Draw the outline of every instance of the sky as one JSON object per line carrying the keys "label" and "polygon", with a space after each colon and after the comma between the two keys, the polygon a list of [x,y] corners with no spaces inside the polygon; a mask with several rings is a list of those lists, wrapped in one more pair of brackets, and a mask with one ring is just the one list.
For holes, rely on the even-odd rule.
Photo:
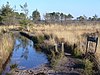
{"label": "sky", "polygon": [[89,17],[90,15],[91,17],[96,14],[100,17],[100,0],[0,0],[0,9],[2,5],[7,3],[8,1],[13,9],[14,8],[16,4],[16,11],[22,12],[21,11],[20,5],[24,5],[25,3],[26,2],[27,2],[29,13],[28,15],[31,16],[32,12],[37,9],[41,14],[42,15],[43,15],[48,12],[62,12],[66,14],[70,14],[69,13],[73,15],[75,17],[77,17],[81,15],[85,15]]}

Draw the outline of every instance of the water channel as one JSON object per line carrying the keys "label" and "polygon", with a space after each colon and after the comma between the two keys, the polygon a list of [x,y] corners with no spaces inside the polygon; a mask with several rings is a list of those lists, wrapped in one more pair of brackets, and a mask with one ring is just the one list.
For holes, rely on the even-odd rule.
{"label": "water channel", "polygon": [[15,42],[14,49],[11,56],[10,57],[9,61],[8,62],[2,75],[6,75],[4,74],[10,71],[12,66],[14,67],[15,64],[16,68],[21,69],[25,69],[36,68],[42,65],[43,64],[48,63],[47,57],[43,52],[39,51],[37,51],[34,47],[34,43],[30,40],[20,35],[20,36],[15,37]]}

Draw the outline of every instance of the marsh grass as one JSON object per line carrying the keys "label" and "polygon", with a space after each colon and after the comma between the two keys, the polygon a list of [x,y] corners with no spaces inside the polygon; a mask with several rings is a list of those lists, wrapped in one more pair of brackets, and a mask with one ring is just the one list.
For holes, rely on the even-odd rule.
{"label": "marsh grass", "polygon": [[85,71],[84,69],[85,75],[93,75],[93,65],[94,67],[93,62],[89,61],[91,60],[85,59],[84,61],[85,67]]}
{"label": "marsh grass", "polygon": [[5,33],[4,35],[3,33],[0,37],[0,61],[1,61],[0,65],[0,69],[2,69],[2,65],[5,63],[9,56],[9,55],[13,49],[14,43],[13,37],[9,34]]}

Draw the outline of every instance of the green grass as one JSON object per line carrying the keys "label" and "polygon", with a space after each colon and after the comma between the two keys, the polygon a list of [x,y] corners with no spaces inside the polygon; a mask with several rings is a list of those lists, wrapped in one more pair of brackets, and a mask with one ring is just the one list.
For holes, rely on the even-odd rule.
{"label": "green grass", "polygon": [[85,71],[84,69],[85,75],[93,75],[93,64],[89,59],[85,59],[84,61],[85,67]]}

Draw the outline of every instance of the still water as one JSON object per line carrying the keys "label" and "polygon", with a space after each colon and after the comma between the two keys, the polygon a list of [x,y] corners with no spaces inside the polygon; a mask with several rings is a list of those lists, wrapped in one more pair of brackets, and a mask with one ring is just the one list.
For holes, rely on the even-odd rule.
{"label": "still water", "polygon": [[25,69],[36,68],[43,64],[48,63],[47,57],[46,56],[43,52],[39,51],[37,51],[34,47],[34,43],[30,40],[22,36],[18,36],[20,37],[16,37],[15,42],[14,49],[11,56],[9,61],[5,69],[6,72],[9,72],[11,70],[11,66],[13,65],[17,65],[15,66],[19,69]]}

